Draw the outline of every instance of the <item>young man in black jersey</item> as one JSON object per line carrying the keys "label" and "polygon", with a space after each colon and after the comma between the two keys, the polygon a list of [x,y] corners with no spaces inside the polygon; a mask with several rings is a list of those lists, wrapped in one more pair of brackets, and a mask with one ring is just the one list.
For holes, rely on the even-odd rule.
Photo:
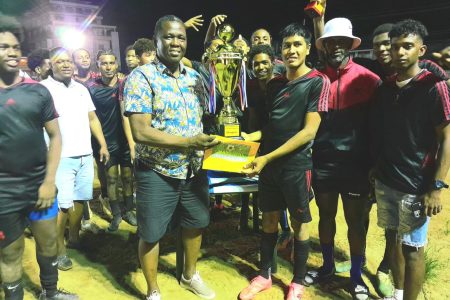
{"label": "young man in black jersey", "polygon": [[375,182],[375,190],[378,207],[378,225],[386,230],[387,251],[394,280],[395,290],[393,300],[412,300],[417,298],[422,286],[425,272],[424,247],[427,241],[427,230],[430,217],[442,211],[441,192],[449,186],[444,182],[450,166],[450,113],[450,91],[445,81],[419,66],[419,59],[425,54],[426,48],[424,41],[428,33],[423,24],[414,20],[406,20],[395,24],[389,34],[391,45],[392,65],[398,75],[386,80],[378,90],[377,98],[372,111],[372,126],[373,146],[376,157],[376,165],[374,170]]}
{"label": "young man in black jersey", "polygon": [[263,213],[261,249],[260,275],[253,279],[248,287],[241,291],[239,299],[252,299],[259,292],[270,288],[272,284],[271,275],[271,265],[273,253],[277,240],[280,211],[289,208],[292,228],[294,229],[294,275],[286,299],[290,300],[301,299],[304,291],[304,279],[306,272],[306,264],[309,253],[309,235],[308,224],[311,220],[309,205],[311,170],[312,165],[311,152],[312,143],[320,124],[321,119],[320,112],[327,111],[328,96],[330,84],[328,79],[317,71],[309,68],[305,65],[305,60],[310,50],[312,36],[302,25],[294,23],[288,26],[281,32],[282,41],[282,56],[286,69],[286,73],[271,80],[268,84],[268,94],[270,113],[269,123],[264,129],[244,136],[246,140],[264,140],[262,154],[243,169],[243,173],[252,176],[259,174],[259,194],[260,206]]}
{"label": "young man in black jersey", "polygon": [[[97,55],[97,62],[101,77],[89,83],[88,88],[95,106],[97,115],[101,124],[110,155],[110,159],[107,165],[100,163],[98,154],[99,144],[93,139],[93,152],[96,157],[97,167],[105,169],[107,184],[108,197],[113,217],[113,218],[107,230],[111,232],[117,231],[122,218],[130,224],[136,226],[136,218],[133,212],[133,192],[132,165],[130,151],[123,127],[120,104],[118,100],[120,80],[117,77],[118,66],[115,55],[110,51],[100,51]],[[124,202],[125,202],[125,212],[123,216],[119,205],[118,196],[118,192],[119,164],[122,182]]]}
{"label": "young man in black jersey", "polygon": [[[58,116],[51,95],[45,87],[30,79],[25,79],[19,75],[19,61],[21,57],[20,43],[22,32],[20,24],[11,17],[0,14],[0,272],[6,299],[23,300],[24,294],[21,277],[22,273],[22,257],[24,249],[24,238],[23,234],[27,218],[30,222],[36,244],[36,255],[39,266],[42,291],[39,299],[79,299],[74,295],[57,290],[58,273],[56,251],[56,218],[58,211],[58,204],[55,200],[56,193],[55,176],[61,151],[61,137],[57,120]],[[49,146],[48,151],[44,140],[43,129],[44,126],[49,136]]]}

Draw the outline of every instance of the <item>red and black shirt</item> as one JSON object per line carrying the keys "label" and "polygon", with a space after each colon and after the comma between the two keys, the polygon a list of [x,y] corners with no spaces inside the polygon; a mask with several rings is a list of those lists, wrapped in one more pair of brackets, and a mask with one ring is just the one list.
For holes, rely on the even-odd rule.
{"label": "red and black shirt", "polygon": [[448,85],[434,74],[425,70],[423,70],[405,86],[401,88],[397,87],[394,77],[384,82],[378,91],[372,114],[371,123],[373,130],[374,142],[377,160],[375,171],[376,177],[385,184],[401,192],[413,194],[424,194],[433,179],[436,170],[435,161],[438,145],[435,128],[450,121],[450,94]]}
{"label": "red and black shirt", "polygon": [[328,113],[323,116],[313,147],[314,176],[315,180],[354,179],[362,176],[367,177],[370,168],[369,139],[369,105],[375,96],[375,92],[380,83],[379,77],[369,70],[355,63],[351,59],[343,69],[335,69],[328,66],[324,72],[331,80],[331,93],[328,105]]}
{"label": "red and black shirt", "polygon": [[[122,84],[119,80],[115,86],[111,87],[104,84],[101,78],[97,78],[97,79],[88,83],[87,87],[91,95],[94,104],[96,108],[96,114],[102,126],[102,129],[109,151],[113,151],[127,144],[123,127],[119,96],[119,90]],[[93,148],[98,149],[99,147],[98,142],[93,138]]]}
{"label": "red and black shirt", "polygon": [[38,189],[45,176],[47,157],[47,148],[44,138],[43,128],[46,123],[58,117],[50,92],[42,85],[30,79],[25,78],[19,83],[7,88],[0,88],[0,213],[7,213],[13,207],[4,208],[2,201],[19,200],[36,202]]}
{"label": "red and black shirt", "polygon": [[[329,79],[318,71],[314,69],[307,74],[297,79],[290,81],[284,75],[273,78],[268,84],[267,89],[267,93],[269,117],[269,123],[263,130],[263,136],[264,142],[262,152],[264,154],[270,153],[282,145],[304,128],[306,114],[310,112],[326,112],[328,109],[328,98],[330,90],[330,84]],[[288,164],[295,164],[299,169],[307,170],[312,168],[311,153],[311,149],[313,142],[311,141],[284,157],[277,160],[277,164],[287,163]]]}

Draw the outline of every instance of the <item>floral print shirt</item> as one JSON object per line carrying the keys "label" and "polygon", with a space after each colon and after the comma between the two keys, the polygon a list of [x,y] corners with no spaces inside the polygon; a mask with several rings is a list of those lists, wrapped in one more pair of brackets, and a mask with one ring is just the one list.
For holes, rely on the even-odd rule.
{"label": "floral print shirt", "polygon": [[[153,62],[136,68],[127,78],[124,89],[125,115],[136,113],[152,114],[151,127],[169,134],[185,137],[191,137],[203,132],[202,118],[206,106],[207,95],[202,84],[201,77],[195,70],[185,67],[180,62],[180,72],[179,77],[175,78],[168,68],[157,60]],[[136,157],[139,162],[165,176],[180,179],[186,179],[188,175],[194,176],[201,166],[203,151],[171,149],[136,143]]]}

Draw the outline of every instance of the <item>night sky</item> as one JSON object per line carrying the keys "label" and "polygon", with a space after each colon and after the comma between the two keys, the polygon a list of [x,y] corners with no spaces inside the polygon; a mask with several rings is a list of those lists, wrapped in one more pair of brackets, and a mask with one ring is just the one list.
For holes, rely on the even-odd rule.
{"label": "night sky", "polygon": [[[154,25],[159,17],[168,14],[173,14],[184,20],[201,13],[205,20],[203,27],[199,33],[192,29],[188,33],[188,42],[187,57],[197,59],[201,56],[203,49],[203,42],[210,19],[217,14],[224,14],[229,15],[227,21],[234,25],[237,32],[249,39],[251,33],[255,28],[263,27],[268,28],[276,40],[279,31],[286,25],[292,22],[303,22],[304,18],[303,9],[308,1],[304,0],[267,0],[263,1],[251,0],[158,0],[93,0],[89,1],[98,4],[105,4],[101,13],[104,18],[104,24],[118,26],[121,50],[141,37],[152,37]],[[328,0],[327,20],[334,17],[349,17],[354,24],[354,34],[362,38],[364,48],[370,47],[370,34],[377,25],[387,22],[394,22],[407,18],[414,18],[420,20],[428,27],[432,41],[450,40],[450,0],[376,0],[372,1],[360,0]],[[0,11],[18,15],[40,0],[0,0]],[[308,19],[305,24],[312,30],[312,22]]]}

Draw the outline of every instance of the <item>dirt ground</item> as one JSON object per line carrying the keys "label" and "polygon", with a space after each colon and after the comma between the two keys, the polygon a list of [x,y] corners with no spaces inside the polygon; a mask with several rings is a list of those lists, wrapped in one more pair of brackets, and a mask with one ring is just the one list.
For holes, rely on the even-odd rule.
{"label": "dirt ground", "polygon": [[[81,299],[142,299],[146,289],[145,281],[138,263],[137,252],[136,229],[122,221],[119,232],[114,234],[102,233],[83,233],[83,238],[84,251],[68,250],[74,264],[74,269],[60,273],[59,287],[78,294]],[[216,292],[218,300],[236,299],[239,292],[257,272],[259,236],[252,232],[242,232],[238,230],[239,218],[239,197],[225,197],[225,210],[219,215],[214,215],[211,225],[205,233],[201,257],[198,264],[198,268],[202,277]],[[450,299],[450,277],[447,270],[450,266],[450,214],[449,198],[450,194],[447,190],[443,195],[444,212],[433,218],[430,225],[427,252],[427,278],[420,300]],[[162,241],[160,262],[158,279],[163,299],[178,300],[201,299],[179,286],[175,278],[175,235],[169,235]],[[376,225],[376,209],[372,209],[371,216],[372,221],[368,235],[367,249],[368,263],[364,276],[366,282],[370,287],[371,299],[379,299],[378,295],[374,288],[376,268],[381,259],[384,247],[384,237],[381,230]],[[35,257],[33,237],[28,237],[26,241],[26,247],[23,262],[26,291],[25,299],[35,299],[35,295],[39,293],[39,272]],[[308,288],[304,299],[352,299],[347,290],[349,273],[337,274],[334,281],[326,286]],[[259,295],[254,299],[284,299],[285,288],[291,279],[292,266],[289,261],[289,252],[279,252],[278,271],[274,276],[274,288]],[[317,207],[314,201],[311,203],[313,218],[310,228],[311,232],[312,250],[307,264],[312,268],[319,267],[321,263],[317,229],[318,215]],[[346,237],[346,223],[340,206],[337,219],[336,254],[338,260],[345,260],[348,256],[348,243]],[[102,228],[107,228],[108,222],[94,214],[93,220]],[[4,297],[0,292],[0,300]]]}

